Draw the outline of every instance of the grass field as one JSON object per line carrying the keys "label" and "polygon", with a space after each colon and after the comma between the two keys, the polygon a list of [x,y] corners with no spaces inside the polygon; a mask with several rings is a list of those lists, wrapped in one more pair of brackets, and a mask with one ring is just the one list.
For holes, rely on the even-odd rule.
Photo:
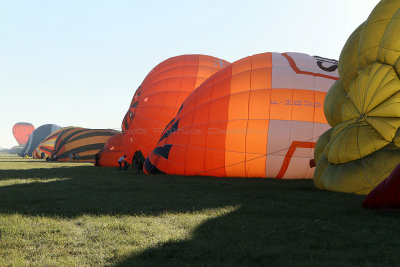
{"label": "grass field", "polygon": [[115,168],[97,168],[89,164],[67,163],[47,163],[40,160],[22,159],[3,153],[0,157],[0,266],[326,266],[400,266],[400,214],[386,211],[363,210],[360,205],[365,197],[361,196],[315,190],[311,180],[236,179],[204,177],[153,176],[137,175],[129,171],[119,171]]}

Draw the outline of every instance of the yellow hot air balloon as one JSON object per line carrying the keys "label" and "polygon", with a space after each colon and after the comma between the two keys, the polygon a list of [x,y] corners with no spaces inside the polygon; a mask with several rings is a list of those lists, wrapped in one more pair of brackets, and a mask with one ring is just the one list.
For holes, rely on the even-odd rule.
{"label": "yellow hot air balloon", "polygon": [[340,78],[330,89],[325,100],[324,109],[327,120],[333,128],[320,137],[316,145],[315,156],[317,166],[314,176],[314,182],[317,188],[336,191],[362,194],[366,194],[384,179],[400,161],[400,134],[398,130],[400,126],[400,34],[400,1],[382,0],[371,13],[367,20],[358,27],[349,38],[342,51],[339,62],[339,74]]}

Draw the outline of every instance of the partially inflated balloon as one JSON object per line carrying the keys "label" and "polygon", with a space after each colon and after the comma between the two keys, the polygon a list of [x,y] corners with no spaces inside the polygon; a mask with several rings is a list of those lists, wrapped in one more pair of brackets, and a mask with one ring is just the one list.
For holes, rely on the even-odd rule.
{"label": "partially inflated balloon", "polygon": [[56,131],[45,138],[36,148],[33,152],[32,155],[33,158],[38,159],[45,158],[49,157],[50,158],[54,149],[55,144],[57,139],[62,132],[63,131],[68,129],[72,127],[65,127]]}
{"label": "partially inflated balloon", "polygon": [[95,158],[95,154],[101,150],[108,139],[119,132],[111,129],[91,129],[76,127],[71,127],[62,131],[55,142],[54,149],[52,153],[52,157],[56,157],[58,161],[70,161],[70,155],[75,155],[76,157],[73,161],[88,162],[94,162]]}
{"label": "partially inflated balloon", "polygon": [[41,126],[34,130],[30,136],[28,141],[21,152],[21,154],[25,154],[28,156],[32,156],[33,152],[40,143],[48,136],[61,128],[60,126],[53,124],[46,124]]}
{"label": "partially inflated balloon", "polygon": [[313,157],[313,148],[318,137],[329,128],[323,113],[323,104],[326,93],[337,77],[337,61],[298,53],[265,53],[242,59],[224,68],[201,84],[184,102],[176,117],[169,123],[159,139],[158,145],[146,160],[145,168],[147,172],[163,172],[168,174],[243,177],[302,178],[312,178],[314,169],[310,168],[310,161]]}
{"label": "partially inflated balloon", "polygon": [[25,122],[17,122],[13,127],[12,131],[15,138],[20,146],[25,146],[25,145],[28,141],[31,134],[34,130],[35,129],[33,125],[29,123]]}
{"label": "partially inflated balloon", "polygon": [[122,133],[118,133],[113,136],[110,137],[105,144],[103,149],[100,151],[99,166],[119,167],[118,166],[118,160],[121,156],[125,155],[125,149],[123,143],[123,135]]}
{"label": "partially inflated balloon", "polygon": [[325,101],[325,115],[333,129],[327,132],[318,140],[316,152],[317,166],[314,178],[314,183],[318,188],[336,191],[362,194],[366,194],[390,174],[393,169],[400,161],[400,79],[400,43],[399,39],[400,25],[400,1],[382,0],[375,8],[366,21],[358,27],[348,39],[341,53],[339,67],[340,79],[331,87]]}
{"label": "partially inflated balloon", "polygon": [[367,196],[361,205],[365,208],[387,208],[400,210],[400,164],[398,164],[387,178],[385,179],[372,190]]}
{"label": "partially inflated balloon", "polygon": [[130,162],[135,151],[141,150],[145,157],[153,150],[157,143],[159,137],[168,122],[173,119],[182,103],[191,92],[205,80],[216,72],[229,64],[228,62],[214,57],[202,55],[183,55],[168,59],[159,64],[148,74],[141,85],[137,90],[134,96],[129,109],[123,121],[122,126],[127,157]]}

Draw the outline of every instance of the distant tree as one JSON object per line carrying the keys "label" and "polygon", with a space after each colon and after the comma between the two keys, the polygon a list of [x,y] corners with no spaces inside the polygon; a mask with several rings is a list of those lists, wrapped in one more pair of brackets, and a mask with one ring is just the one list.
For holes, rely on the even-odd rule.
{"label": "distant tree", "polygon": [[23,147],[21,146],[15,146],[7,150],[8,153],[13,154],[17,154],[22,151]]}

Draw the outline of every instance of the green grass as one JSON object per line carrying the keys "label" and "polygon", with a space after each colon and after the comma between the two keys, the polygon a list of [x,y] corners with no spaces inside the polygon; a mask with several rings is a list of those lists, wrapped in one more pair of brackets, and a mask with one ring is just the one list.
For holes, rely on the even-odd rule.
{"label": "green grass", "polygon": [[328,192],[315,189],[311,180],[289,180],[162,176],[137,175],[129,171],[119,171],[115,168],[97,168],[89,164],[44,162],[40,160],[21,159],[11,155],[0,154],[0,266],[261,266],[400,266],[400,213],[361,209],[364,196]]}

